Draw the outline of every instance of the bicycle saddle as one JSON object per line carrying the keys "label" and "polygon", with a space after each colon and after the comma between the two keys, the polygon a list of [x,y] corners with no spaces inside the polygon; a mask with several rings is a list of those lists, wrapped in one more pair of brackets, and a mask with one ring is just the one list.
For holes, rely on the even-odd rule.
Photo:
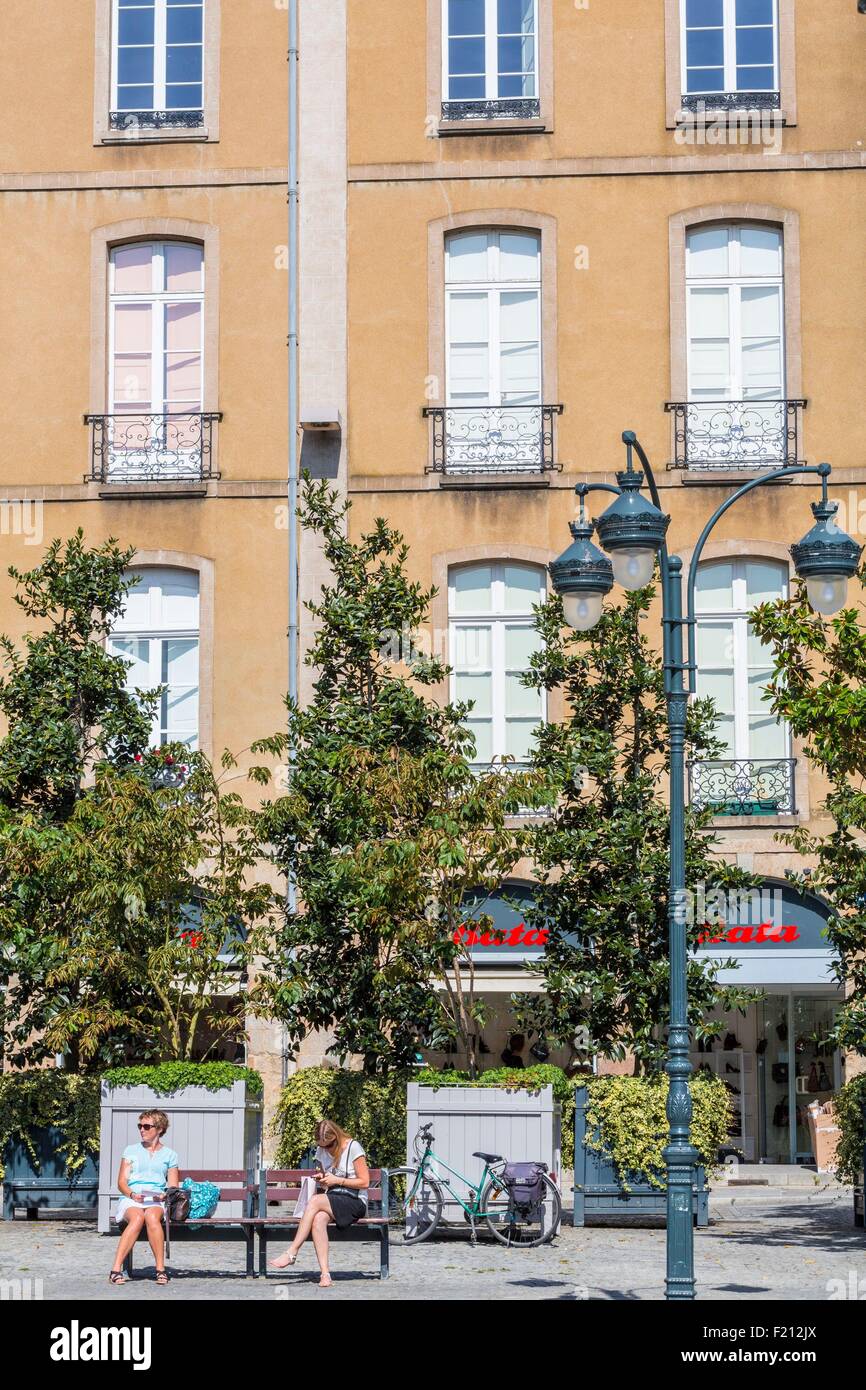
{"label": "bicycle saddle", "polygon": [[500,1155],[481,1152],[474,1152],[472,1156],[477,1157],[489,1163],[498,1162],[503,1157]]}

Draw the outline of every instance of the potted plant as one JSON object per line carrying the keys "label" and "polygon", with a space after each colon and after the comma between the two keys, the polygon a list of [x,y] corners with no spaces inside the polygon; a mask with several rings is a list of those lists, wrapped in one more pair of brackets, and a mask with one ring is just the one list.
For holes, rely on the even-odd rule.
{"label": "potted plant", "polygon": [[96,1077],[83,1077],[52,1068],[0,1074],[0,1145],[4,1196],[3,1219],[12,1219],[15,1210],[23,1207],[31,1218],[46,1210],[71,1209],[93,1211],[96,1207],[98,1178],[97,1161],[99,1141],[99,1084]]}
{"label": "potted plant", "polygon": [[[666,1213],[666,1188],[663,1152],[668,1136],[668,1123],[665,1111],[668,1083],[662,1072],[642,1077],[596,1077],[575,1089],[575,1143],[574,1226],[582,1226],[588,1216],[647,1215],[663,1217]],[[693,1212],[697,1225],[709,1224],[707,1172],[712,1173],[720,1147],[726,1142],[729,1113],[729,1094],[719,1077],[694,1076],[690,1084],[693,1103],[692,1141],[702,1158],[696,1170],[693,1192]]]}

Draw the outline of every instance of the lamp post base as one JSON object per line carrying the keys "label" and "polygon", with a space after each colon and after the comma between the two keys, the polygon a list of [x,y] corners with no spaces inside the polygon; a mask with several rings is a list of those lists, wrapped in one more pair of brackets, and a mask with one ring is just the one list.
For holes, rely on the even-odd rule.
{"label": "lamp post base", "polygon": [[667,1253],[666,1300],[691,1301],[695,1299],[693,1227],[694,1223],[694,1187],[695,1169],[701,1155],[689,1143],[668,1145],[663,1154],[667,1167]]}

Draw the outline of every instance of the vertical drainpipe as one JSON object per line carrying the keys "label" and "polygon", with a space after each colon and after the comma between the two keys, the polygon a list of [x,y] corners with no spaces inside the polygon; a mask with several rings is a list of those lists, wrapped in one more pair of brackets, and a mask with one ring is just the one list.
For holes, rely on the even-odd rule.
{"label": "vertical drainpipe", "polygon": [[[288,693],[293,703],[298,699],[299,612],[298,540],[297,536],[299,392],[298,367],[298,291],[299,247],[298,209],[299,199],[298,177],[299,83],[298,16],[299,0],[289,0],[289,161],[288,184],[289,234],[289,313],[288,358],[289,442],[287,495],[289,548],[288,563],[288,601],[289,615],[288,638]],[[286,910],[293,913],[296,903],[296,885],[291,867],[287,877]],[[282,1032],[282,1082],[286,1081],[288,1073],[288,1044],[286,1032]],[[294,762],[294,748],[288,750],[289,766]]]}

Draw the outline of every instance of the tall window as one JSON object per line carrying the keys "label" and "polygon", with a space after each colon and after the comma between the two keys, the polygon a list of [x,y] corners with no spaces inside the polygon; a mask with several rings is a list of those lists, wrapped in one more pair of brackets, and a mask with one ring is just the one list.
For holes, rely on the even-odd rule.
{"label": "tall window", "polygon": [[110,265],[110,359],[109,400],[111,413],[136,415],[192,413],[202,410],[203,322],[204,267],[202,246],[183,242],[148,242],[118,247],[112,251]]}
{"label": "tall window", "polygon": [[470,230],[450,234],[446,243],[447,397],[449,405],[523,405],[541,402],[541,258],[539,234],[533,232]]}
{"label": "tall window", "polygon": [[784,393],[782,231],[768,226],[702,226],[689,232],[687,246],[687,272],[690,398],[697,401],[703,398],[755,400],[780,398]]}
{"label": "tall window", "polygon": [[683,29],[683,94],[777,93],[778,89],[778,23],[777,0],[680,0]]}
{"label": "tall window", "polygon": [[764,695],[773,671],[772,653],[754,634],[747,615],[759,604],[787,597],[787,566],[763,560],[705,562],[699,566],[696,587],[697,628],[696,633],[697,695],[713,698],[718,715],[716,734],[724,742],[723,760],[738,760],[738,766],[730,773],[719,763],[707,763],[703,774],[705,790],[715,781],[715,795],[705,798],[719,802],[757,803],[768,800],[776,804],[767,809],[791,809],[783,804],[792,792],[789,766],[779,767],[779,761],[790,758],[789,728],[775,717]]}
{"label": "tall window", "polygon": [[785,402],[783,244],[780,229],[758,225],[712,225],[693,228],[687,238],[688,397],[691,404],[687,425],[690,461],[742,464],[776,462],[787,457],[789,446]]}
{"label": "tall window", "polygon": [[546,715],[544,693],[525,688],[520,680],[539,641],[533,625],[533,605],[543,602],[546,595],[545,573],[539,567],[511,562],[464,565],[452,569],[449,576],[451,695],[455,701],[475,703],[466,723],[476,739],[475,764],[480,767],[508,755],[522,765],[528,761],[534,733]]}
{"label": "tall window", "polygon": [[445,101],[464,104],[474,105],[493,102],[533,101],[538,98],[538,0],[443,0],[444,34],[444,63],[443,86]]}
{"label": "tall window", "polygon": [[150,690],[163,686],[152,734],[154,745],[180,741],[193,750],[198,746],[199,705],[199,581],[196,572],[170,568],[146,568],[133,573],[138,580],[127,596],[125,611],[117,623],[110,640],[110,650],[131,663],[127,679],[128,689]]}
{"label": "tall window", "polygon": [[[143,124],[152,124],[148,117],[155,113],[163,113],[166,123],[200,124],[203,118],[203,44],[204,0],[114,0],[113,22],[112,111],[119,113],[141,113]],[[184,112],[189,119],[180,121]]]}

